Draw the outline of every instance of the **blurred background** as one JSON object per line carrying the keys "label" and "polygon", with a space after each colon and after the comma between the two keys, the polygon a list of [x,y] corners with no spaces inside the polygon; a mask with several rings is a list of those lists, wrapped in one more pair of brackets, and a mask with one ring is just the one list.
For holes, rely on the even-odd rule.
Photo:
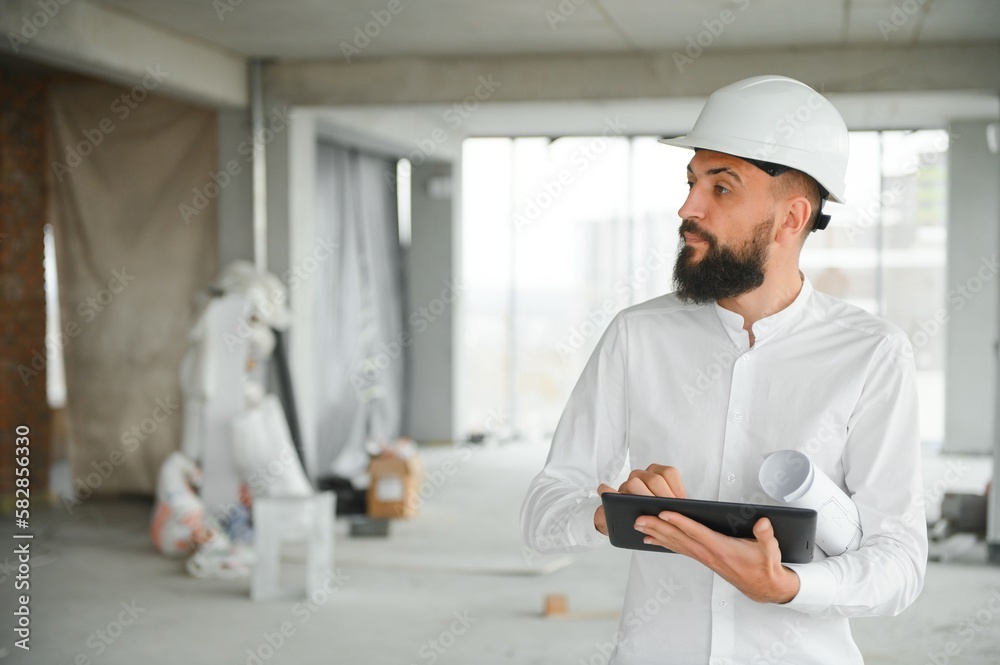
{"label": "blurred background", "polygon": [[[519,505],[584,364],[616,311],[669,291],[690,152],[656,143],[689,130],[711,91],[748,76],[779,73],[807,83],[838,106],[851,132],[846,205],[828,205],[834,221],[805,244],[801,266],[816,288],[884,317],[908,333],[916,354],[932,565],[925,599],[897,620],[856,620],[854,632],[870,663],[988,662],[1000,644],[1000,499],[988,493],[997,447],[1000,209],[1000,6],[996,0],[711,0],[570,0],[494,2],[441,0],[1,0],[0,5],[0,343],[0,483],[5,539],[31,532],[31,653],[13,645],[24,636],[4,629],[0,657],[33,662],[415,662],[608,662],[592,636],[613,635],[628,562],[623,552],[551,558],[524,551],[516,528]],[[291,496],[308,502],[316,490],[335,492],[339,513],[322,564],[332,572],[322,601],[256,599],[249,521],[255,500]],[[162,534],[181,493],[201,518],[172,549]],[[381,495],[371,459],[403,459],[399,494]],[[18,609],[16,556],[8,555],[0,572],[6,620]],[[308,547],[279,555],[284,584],[313,570]],[[540,613],[546,593],[570,596],[570,621],[547,622]],[[190,565],[201,527],[225,541],[213,558]],[[372,501],[408,503],[390,517],[373,511]],[[305,503],[279,525],[320,509]],[[137,598],[145,613],[120,609]]]}

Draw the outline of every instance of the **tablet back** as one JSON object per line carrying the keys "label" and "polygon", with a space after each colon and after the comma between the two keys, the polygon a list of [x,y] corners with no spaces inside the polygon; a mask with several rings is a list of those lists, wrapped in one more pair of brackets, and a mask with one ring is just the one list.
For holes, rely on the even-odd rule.
{"label": "tablet back", "polygon": [[691,518],[724,535],[753,539],[753,526],[760,517],[769,517],[785,563],[808,563],[812,561],[817,521],[817,511],[792,507],[669,498],[609,493],[602,496],[611,544],[615,546],[630,549],[673,553],[663,547],[643,543],[644,534],[635,530],[634,525],[638,517],[646,515],[655,516],[665,510],[676,512]]}

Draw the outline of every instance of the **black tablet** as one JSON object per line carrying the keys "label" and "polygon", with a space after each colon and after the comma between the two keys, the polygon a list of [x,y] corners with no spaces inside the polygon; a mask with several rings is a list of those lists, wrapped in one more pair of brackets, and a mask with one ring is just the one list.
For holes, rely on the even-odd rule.
{"label": "black tablet", "polygon": [[648,545],[642,542],[646,535],[634,529],[635,522],[640,516],[649,515],[655,516],[665,510],[680,513],[722,534],[743,538],[754,538],[752,528],[760,517],[769,517],[785,563],[810,563],[812,559],[817,521],[817,511],[793,507],[656,497],[613,493],[604,493],[602,498],[611,544],[618,547],[639,550],[674,553],[658,545]]}

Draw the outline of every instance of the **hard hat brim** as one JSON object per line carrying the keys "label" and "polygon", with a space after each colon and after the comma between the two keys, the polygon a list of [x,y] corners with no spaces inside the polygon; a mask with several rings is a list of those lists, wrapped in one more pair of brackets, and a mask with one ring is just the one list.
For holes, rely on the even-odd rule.
{"label": "hard hat brim", "polygon": [[843,203],[843,193],[831,182],[810,172],[808,154],[803,152],[802,159],[796,159],[794,154],[789,154],[793,149],[786,146],[780,147],[781,159],[769,152],[768,146],[734,137],[709,137],[691,134],[672,138],[657,139],[659,143],[681,148],[710,150],[744,159],[755,159],[769,161],[799,170],[814,178],[828,193],[828,200],[835,203]]}

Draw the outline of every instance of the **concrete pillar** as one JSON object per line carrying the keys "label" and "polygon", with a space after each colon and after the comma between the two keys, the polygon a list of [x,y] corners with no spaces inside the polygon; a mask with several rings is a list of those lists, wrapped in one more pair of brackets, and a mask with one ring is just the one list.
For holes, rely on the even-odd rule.
{"label": "concrete pillar", "polygon": [[[1000,349],[995,340],[994,349],[993,377],[996,387],[993,415],[992,443],[994,464],[993,468],[992,489],[989,496],[987,533],[988,551],[988,559],[993,564],[1000,565],[1000,490],[1000,466],[997,462],[1000,458],[1000,417],[996,414],[1000,414],[1000,374],[997,370],[997,362],[1000,357]],[[993,171],[984,174],[985,179],[991,176],[995,187],[989,188],[993,195],[996,213],[993,228],[1000,226],[1000,204],[996,204],[1000,187],[1000,134],[1000,122],[993,122],[987,131],[991,133],[991,145],[987,146],[991,153]],[[1000,329],[1000,321],[997,328]]]}
{"label": "concrete pillar", "polygon": [[412,166],[411,185],[411,244],[408,256],[407,309],[404,313],[404,326],[412,335],[406,393],[407,408],[404,420],[404,432],[418,441],[449,441],[456,437],[456,354],[455,334],[457,297],[461,296],[455,268],[455,258],[460,249],[453,211],[453,193],[456,189],[451,164],[428,164]]}
{"label": "concrete pillar", "polygon": [[[289,360],[307,472],[315,473],[316,433],[315,385],[313,341],[316,253],[317,245],[314,228],[316,164],[316,124],[314,112],[267,103],[265,109],[267,177],[267,269],[279,277],[288,289],[291,324],[289,336]],[[248,213],[243,242],[252,243],[251,219]]]}
{"label": "concrete pillar", "polygon": [[218,172],[225,171],[231,178],[227,186],[221,189],[217,202],[218,254],[220,269],[232,261],[238,259],[253,260],[252,230],[252,170],[251,155],[245,151],[252,145],[248,112],[244,109],[219,109],[218,114]]}
{"label": "concrete pillar", "polygon": [[995,410],[997,402],[996,346],[998,330],[998,300],[1000,296],[1000,280],[992,266],[1000,246],[1000,196],[997,184],[1000,180],[1000,159],[987,145],[987,121],[967,121],[950,124],[951,144],[949,150],[949,212],[947,278],[949,319],[946,348],[946,415],[944,451],[951,453],[988,453],[993,449]]}

